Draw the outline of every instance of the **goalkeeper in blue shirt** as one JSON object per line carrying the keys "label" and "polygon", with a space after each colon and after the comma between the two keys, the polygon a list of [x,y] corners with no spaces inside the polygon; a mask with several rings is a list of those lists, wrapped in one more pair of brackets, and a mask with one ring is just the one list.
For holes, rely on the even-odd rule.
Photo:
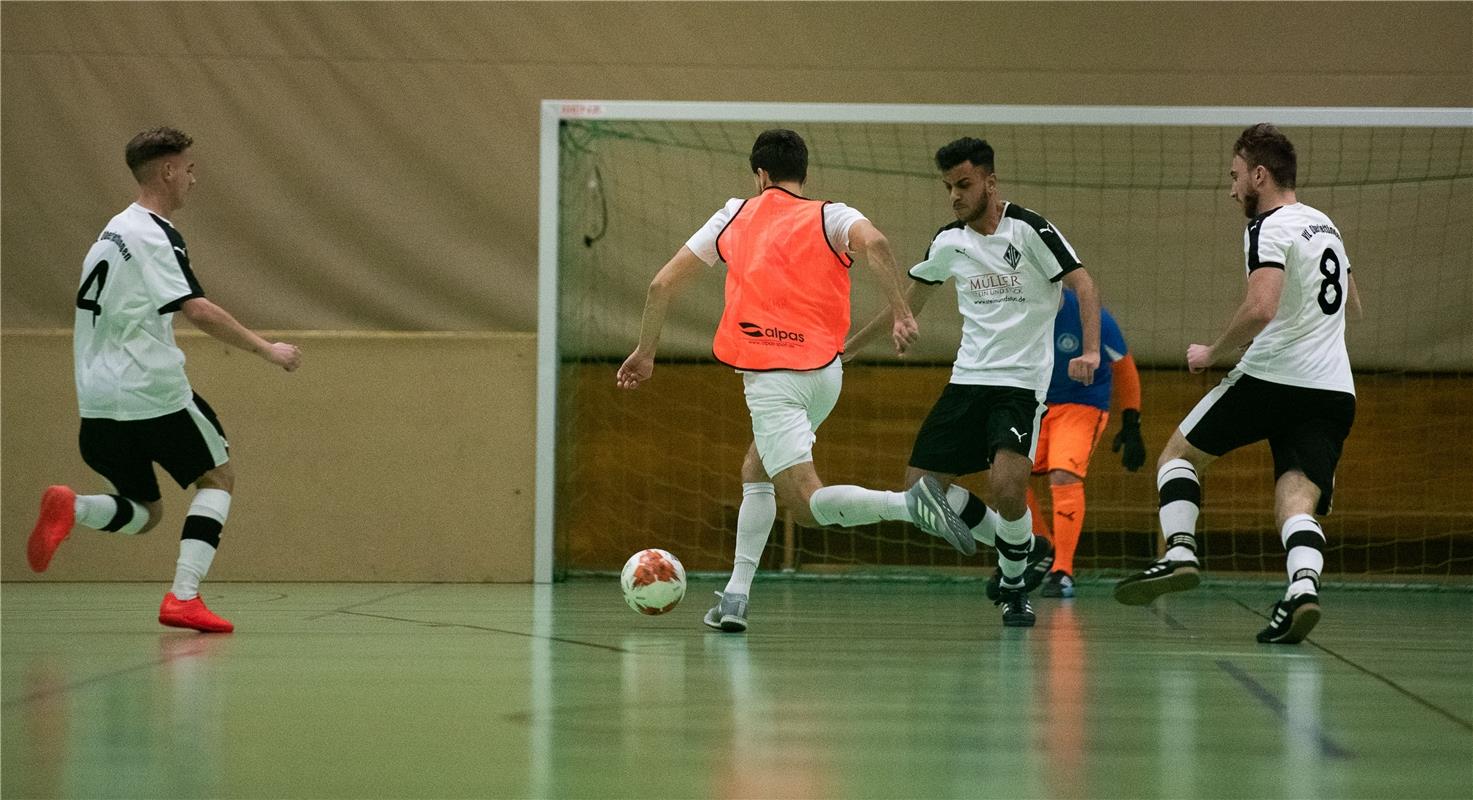
{"label": "goalkeeper in blue shirt", "polygon": [[[1082,528],[1086,505],[1084,483],[1090,458],[1106,429],[1112,399],[1121,412],[1122,424],[1112,443],[1112,451],[1121,453],[1123,466],[1132,473],[1142,467],[1147,454],[1140,430],[1141,389],[1138,372],[1119,327],[1108,310],[1101,308],[1101,358],[1111,369],[1097,371],[1093,383],[1085,385],[1068,377],[1068,362],[1083,350],[1078,298],[1066,288],[1054,324],[1054,369],[1046,400],[1048,408],[1040,429],[1032,475],[1048,477],[1052,499],[1054,562],[1042,585],[1043,597],[1070,597],[1074,596],[1073,558]],[[1035,535],[1049,535],[1048,525],[1031,486],[1027,497],[1032,513]]]}

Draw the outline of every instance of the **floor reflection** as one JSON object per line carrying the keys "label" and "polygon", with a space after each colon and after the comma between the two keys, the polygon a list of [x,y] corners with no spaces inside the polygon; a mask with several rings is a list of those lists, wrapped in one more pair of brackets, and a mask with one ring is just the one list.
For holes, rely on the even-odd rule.
{"label": "floor reflection", "polygon": [[802,729],[822,724],[815,720],[793,720],[792,715],[804,713],[803,707],[777,708],[772,700],[778,695],[751,655],[748,638],[743,635],[720,635],[712,633],[704,638],[704,651],[718,661],[726,679],[727,697],[715,697],[707,708],[712,714],[726,714],[728,734],[724,742],[718,741],[712,764],[710,796],[722,798],[810,798],[836,795],[836,787],[832,784],[825,742],[805,742],[803,737],[784,735],[784,725],[795,723]]}
{"label": "floor reflection", "polygon": [[[20,764],[10,763],[6,769],[22,769],[26,771],[25,792],[28,796],[63,796],[63,769],[69,758],[68,739],[70,734],[69,705],[65,696],[65,688],[70,678],[63,663],[47,655],[28,663],[25,673],[25,697],[31,699],[19,708],[30,749],[20,758]],[[6,716],[13,721],[12,713],[7,709]]]}
{"label": "floor reflection", "polygon": [[1065,601],[1048,607],[1047,648],[1047,668],[1043,677],[1044,693],[1043,748],[1048,757],[1043,780],[1049,795],[1057,797],[1088,797],[1085,748],[1088,721],[1086,701],[1090,673],[1086,661],[1087,655],[1073,601]]}

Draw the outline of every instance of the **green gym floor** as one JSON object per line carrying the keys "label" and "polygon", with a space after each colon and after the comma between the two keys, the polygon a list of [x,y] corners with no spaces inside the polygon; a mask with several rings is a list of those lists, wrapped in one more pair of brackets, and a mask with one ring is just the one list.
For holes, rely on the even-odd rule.
{"label": "green gym floor", "polygon": [[675,612],[649,619],[626,608],[611,577],[554,585],[212,584],[205,597],[238,631],[211,636],[160,628],[153,618],[164,584],[4,584],[1,598],[3,797],[314,797],[714,797],[1467,798],[1473,795],[1473,592],[1328,589],[1321,626],[1300,646],[1262,646],[1252,640],[1276,591],[1262,584],[1214,584],[1138,609],[1114,604],[1107,584],[1085,584],[1074,601],[1035,599],[1038,627],[1004,630],[978,584],[772,580],[755,585],[749,634],[708,632],[699,621],[720,582],[698,579]]}

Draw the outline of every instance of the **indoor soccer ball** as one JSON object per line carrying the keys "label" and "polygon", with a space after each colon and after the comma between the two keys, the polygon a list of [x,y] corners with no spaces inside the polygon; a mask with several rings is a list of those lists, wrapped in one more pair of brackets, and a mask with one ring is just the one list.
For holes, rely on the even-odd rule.
{"label": "indoor soccer ball", "polygon": [[631,556],[624,566],[621,575],[621,585],[625,599],[631,608],[645,615],[658,615],[672,610],[682,598],[686,589],[686,578],[683,566],[675,556],[663,549],[645,549]]}

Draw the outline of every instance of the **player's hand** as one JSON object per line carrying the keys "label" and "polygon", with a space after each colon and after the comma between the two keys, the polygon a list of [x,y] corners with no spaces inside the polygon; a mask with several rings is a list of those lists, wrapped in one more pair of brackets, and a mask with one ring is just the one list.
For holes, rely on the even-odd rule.
{"label": "player's hand", "polygon": [[653,355],[647,355],[636,349],[623,363],[616,373],[616,382],[620,389],[634,389],[652,376],[654,364]]}
{"label": "player's hand", "polygon": [[1112,452],[1122,452],[1121,463],[1129,472],[1135,472],[1144,464],[1146,457],[1146,449],[1140,430],[1140,412],[1135,409],[1125,409],[1122,414],[1122,426],[1112,442]]}
{"label": "player's hand", "polygon": [[918,325],[913,315],[907,311],[904,315],[895,315],[892,326],[892,338],[897,354],[903,355],[917,339],[919,335]]}
{"label": "player's hand", "polygon": [[299,347],[291,344],[280,342],[275,342],[270,344],[262,354],[267,361],[282,368],[288,372],[295,371],[301,364],[301,351]]}
{"label": "player's hand", "polygon": [[1084,385],[1092,384],[1095,371],[1099,368],[1100,356],[1098,352],[1083,354],[1070,360],[1068,367],[1068,374],[1070,378]]}
{"label": "player's hand", "polygon": [[1216,357],[1211,346],[1198,344],[1190,344],[1187,351],[1187,361],[1189,372],[1195,374],[1203,372],[1215,362]]}

